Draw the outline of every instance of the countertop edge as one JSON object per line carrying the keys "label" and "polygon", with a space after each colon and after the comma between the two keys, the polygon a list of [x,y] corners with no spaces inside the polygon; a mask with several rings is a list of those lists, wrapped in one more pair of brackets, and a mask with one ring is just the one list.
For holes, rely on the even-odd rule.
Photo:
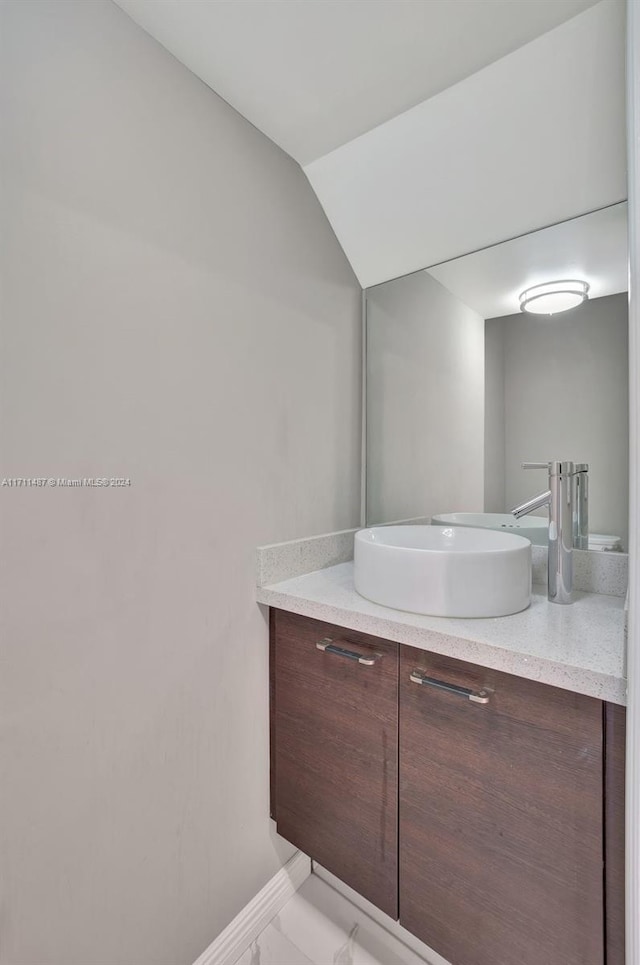
{"label": "countertop edge", "polygon": [[[564,664],[536,656],[528,656],[483,642],[470,640],[442,631],[432,631],[396,621],[389,621],[374,615],[364,615],[350,609],[295,596],[269,586],[257,587],[256,598],[258,603],[345,627],[442,655],[470,662],[519,677],[535,681],[622,706],[626,705],[626,680],[572,664]],[[474,656],[470,657],[468,651],[471,642],[474,648]],[[425,636],[429,645],[425,647]]]}

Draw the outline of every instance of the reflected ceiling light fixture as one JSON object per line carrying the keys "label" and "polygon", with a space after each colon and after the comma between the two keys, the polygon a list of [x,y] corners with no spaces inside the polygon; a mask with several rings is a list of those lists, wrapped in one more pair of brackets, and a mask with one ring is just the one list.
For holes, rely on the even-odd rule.
{"label": "reflected ceiling light fixture", "polygon": [[523,312],[545,315],[552,315],[572,309],[580,305],[588,299],[589,286],[587,282],[579,280],[563,280],[536,285],[522,292],[519,297],[520,307]]}

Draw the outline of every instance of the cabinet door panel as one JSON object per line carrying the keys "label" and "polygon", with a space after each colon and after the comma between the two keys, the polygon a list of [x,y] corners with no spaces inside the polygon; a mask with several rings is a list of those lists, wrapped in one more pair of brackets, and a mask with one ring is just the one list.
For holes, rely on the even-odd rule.
{"label": "cabinet door panel", "polygon": [[[275,618],[275,644],[273,648],[275,691],[275,809],[278,832],[391,916],[397,919],[397,644],[277,610]],[[316,643],[330,637],[338,648],[376,658],[372,666],[364,665],[340,653],[317,650]]]}
{"label": "cabinet door panel", "polygon": [[626,710],[622,706],[607,704],[605,708],[605,868],[606,896],[605,900],[607,965],[624,965],[625,959],[625,760]]}
{"label": "cabinet door panel", "polygon": [[[597,700],[405,647],[400,647],[400,922],[454,965],[603,965],[602,703]],[[488,704],[472,703],[461,694],[410,682],[414,669],[458,687],[489,692]]]}

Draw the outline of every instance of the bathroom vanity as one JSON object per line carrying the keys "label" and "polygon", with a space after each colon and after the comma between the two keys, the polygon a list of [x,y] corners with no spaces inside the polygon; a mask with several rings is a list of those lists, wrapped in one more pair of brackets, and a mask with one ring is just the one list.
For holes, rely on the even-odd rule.
{"label": "bathroom vanity", "polygon": [[[624,965],[625,595],[628,559],[621,553],[589,553],[590,545],[626,546],[628,526],[628,341],[626,204],[618,204],[373,286],[365,291],[365,406],[363,531],[352,531],[265,548],[258,554],[258,601],[270,608],[271,736],[271,810],[280,834],[454,965]],[[587,273],[580,306],[546,307],[542,321],[527,303],[532,286],[566,294],[578,262]],[[485,538],[487,529],[508,531],[502,548]],[[527,525],[526,541],[512,531]],[[529,515],[546,506],[544,520]],[[528,606],[531,572],[535,591]]]}
{"label": "bathroom vanity", "polygon": [[530,611],[497,620],[453,620],[422,617],[377,606],[352,594],[352,564],[346,563],[258,589],[261,602],[270,604],[271,810],[279,833],[455,965],[624,965],[624,686],[622,674],[623,603],[618,596],[582,593],[573,608],[555,607],[536,591]]}

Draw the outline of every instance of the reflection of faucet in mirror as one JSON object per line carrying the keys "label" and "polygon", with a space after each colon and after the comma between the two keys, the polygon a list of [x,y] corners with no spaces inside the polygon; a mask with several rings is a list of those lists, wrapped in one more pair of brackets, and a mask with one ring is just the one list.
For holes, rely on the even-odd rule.
{"label": "reflection of faucet in mirror", "polygon": [[588,544],[588,465],[564,461],[553,461],[548,463],[522,463],[522,469],[547,469],[549,476],[549,487],[546,491],[513,509],[512,513],[517,519],[547,505],[549,513],[548,568],[548,600],[560,604],[571,604],[573,600],[573,547],[586,548]]}
{"label": "reflection of faucet in mirror", "polygon": [[573,502],[574,509],[573,518],[573,547],[579,549],[588,551],[589,545],[588,512],[588,474],[589,466],[585,462],[575,465],[575,486]]}

